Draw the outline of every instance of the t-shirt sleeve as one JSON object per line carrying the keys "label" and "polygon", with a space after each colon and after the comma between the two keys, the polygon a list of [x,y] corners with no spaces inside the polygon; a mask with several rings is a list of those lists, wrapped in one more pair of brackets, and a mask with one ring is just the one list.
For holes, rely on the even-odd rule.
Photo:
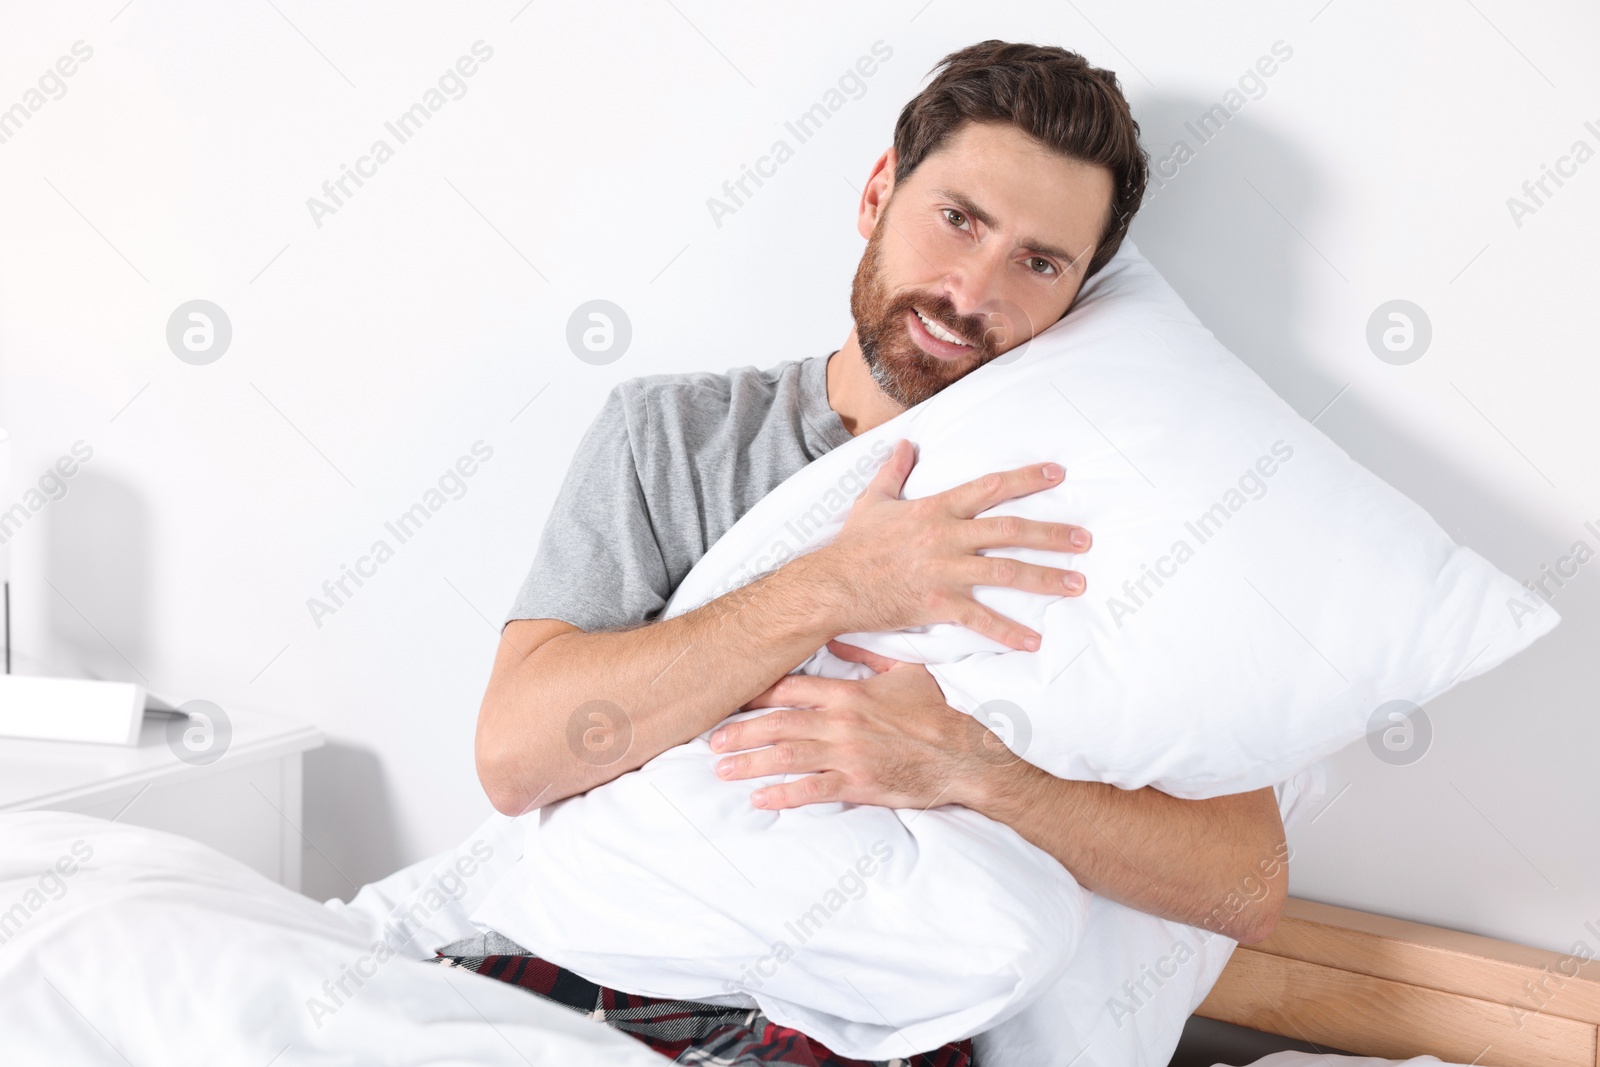
{"label": "t-shirt sleeve", "polygon": [[650,516],[640,476],[629,421],[638,413],[630,412],[630,397],[622,385],[614,386],[600,412],[581,441],[547,519],[528,573],[506,620],[556,618],[588,632],[634,626],[655,618],[671,595],[667,567]]}

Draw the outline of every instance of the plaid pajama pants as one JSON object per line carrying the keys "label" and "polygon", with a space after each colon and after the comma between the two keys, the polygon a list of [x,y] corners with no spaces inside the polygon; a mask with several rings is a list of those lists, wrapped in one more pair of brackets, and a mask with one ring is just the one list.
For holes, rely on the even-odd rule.
{"label": "plaid pajama pants", "polygon": [[798,1031],[772,1022],[759,1010],[637,996],[602,987],[534,955],[495,933],[445,946],[436,953],[434,963],[458,967],[522,987],[539,996],[581,1012],[647,1044],[674,1063],[694,1067],[760,1067],[771,1064],[789,1064],[798,1067],[976,1067],[970,1039],[956,1042],[908,1058],[870,1062],[840,1057]]}

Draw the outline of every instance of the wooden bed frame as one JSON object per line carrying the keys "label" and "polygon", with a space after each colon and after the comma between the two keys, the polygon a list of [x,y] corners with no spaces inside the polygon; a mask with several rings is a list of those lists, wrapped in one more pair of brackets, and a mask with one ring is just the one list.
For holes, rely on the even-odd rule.
{"label": "wooden bed frame", "polygon": [[1575,940],[1573,956],[1320,903],[1291,898],[1272,937],[1258,944],[1238,947],[1197,1015],[1360,1055],[1396,1059],[1429,1054],[1447,1062],[1493,1067],[1600,1067],[1600,959],[1583,957],[1600,954],[1600,924]]}

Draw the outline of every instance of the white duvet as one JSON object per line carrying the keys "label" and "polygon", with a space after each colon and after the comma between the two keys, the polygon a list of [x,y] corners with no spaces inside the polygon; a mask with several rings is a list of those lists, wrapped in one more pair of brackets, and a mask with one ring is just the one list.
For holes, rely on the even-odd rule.
{"label": "white duvet", "polygon": [[113,1064],[158,1067],[262,1067],[442,1064],[659,1067],[663,1059],[636,1041],[513,986],[466,971],[420,962],[433,948],[473,932],[462,911],[516,854],[498,834],[506,819],[492,819],[461,847],[366,890],[354,906],[325,906],[283,888],[232,859],[184,838],[79,815],[45,812],[0,815],[0,1063],[10,1067]]}
{"label": "white duvet", "polygon": [[[460,845],[362,888],[351,903],[318,904],[199,844],[159,832],[66,813],[0,814],[0,1065],[274,1067],[297,1065],[611,1065],[641,1067],[666,1062],[642,1045],[592,1020],[490,978],[419,962],[435,949],[479,932],[469,915],[520,854],[519,821],[493,815]],[[1164,1065],[1189,1012],[1196,980],[1169,983],[1147,1007],[1164,1018],[1153,1046],[1053,1030],[1045,1019],[1036,1035],[1013,1033],[1008,1043],[979,1039],[982,1067],[1031,1067],[1071,1059],[1082,1065]],[[1400,1067],[1400,1061],[1278,1054],[1260,1060],[1254,1067],[1325,1067],[1330,1061],[1357,1067]],[[1233,945],[1218,937],[1191,963],[1208,987]],[[1165,940],[1097,948],[1123,958],[1132,974],[1144,950]],[[1306,798],[1289,791],[1282,797],[1287,822],[1304,814]],[[1090,939],[1115,932],[1115,919],[1091,927]],[[1096,898],[1093,912],[1111,918],[1116,907]],[[1186,937],[1180,924],[1160,924],[1170,936]],[[1098,998],[1103,991],[1078,989],[1079,998]],[[394,954],[380,963],[377,943]],[[1403,1065],[1438,1064],[1423,1056]]]}

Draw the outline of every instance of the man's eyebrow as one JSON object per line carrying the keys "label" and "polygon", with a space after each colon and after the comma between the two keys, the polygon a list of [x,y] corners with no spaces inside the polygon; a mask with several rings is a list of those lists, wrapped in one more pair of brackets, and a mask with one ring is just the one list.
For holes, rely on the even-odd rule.
{"label": "man's eyebrow", "polygon": [[[952,190],[938,189],[933,191],[936,197],[950,201],[960,208],[962,212],[987,227],[993,227],[995,223],[994,217],[963,194]],[[1018,243],[1041,254],[1062,260],[1067,264],[1067,268],[1074,271],[1078,270],[1083,254],[1074,254],[1051,244],[1030,238],[1024,238]]]}

